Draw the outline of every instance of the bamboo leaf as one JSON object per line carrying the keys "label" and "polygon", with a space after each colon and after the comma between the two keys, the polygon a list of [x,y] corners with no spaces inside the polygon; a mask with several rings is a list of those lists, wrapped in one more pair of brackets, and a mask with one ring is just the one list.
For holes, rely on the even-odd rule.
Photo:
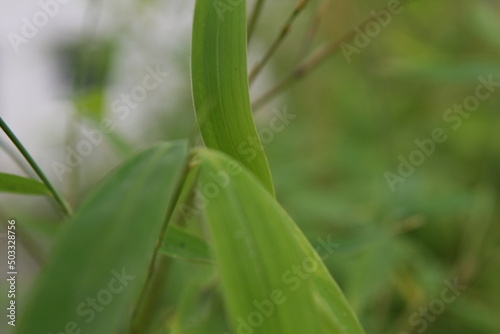
{"label": "bamboo leaf", "polygon": [[321,260],[332,251],[327,241],[323,250],[317,252],[287,214],[251,173],[221,153],[204,150],[199,152],[201,163],[199,181],[199,195],[204,203],[207,223],[215,260],[218,264],[230,320],[233,324],[235,333],[276,334],[322,333],[327,334],[361,334],[363,331],[342,293]]}
{"label": "bamboo leaf", "polygon": [[211,260],[207,244],[201,239],[191,234],[186,232],[179,228],[171,225],[166,232],[165,239],[161,248],[161,252],[171,257],[196,262],[203,262],[210,263]]}
{"label": "bamboo leaf", "polygon": [[20,194],[31,195],[49,195],[50,193],[47,188],[44,184],[38,181],[32,179],[26,178],[19,176],[10,174],[0,173],[0,192],[4,192]]}
{"label": "bamboo leaf", "polygon": [[244,165],[258,177],[272,195],[274,191],[271,175],[266,157],[253,121],[249,95],[247,71],[246,42],[246,4],[244,0],[230,2],[198,0],[196,4],[193,27],[192,48],[192,85],[194,102],[198,123],[206,146],[222,151]]}
{"label": "bamboo leaf", "polygon": [[133,304],[137,301],[141,288],[145,281],[153,251],[165,218],[170,195],[182,168],[186,153],[186,146],[182,144],[162,144],[146,150],[135,156],[112,173],[86,201],[56,241],[51,259],[42,272],[32,293],[23,317],[17,322],[16,333],[24,334],[33,333],[116,333],[129,319]]}

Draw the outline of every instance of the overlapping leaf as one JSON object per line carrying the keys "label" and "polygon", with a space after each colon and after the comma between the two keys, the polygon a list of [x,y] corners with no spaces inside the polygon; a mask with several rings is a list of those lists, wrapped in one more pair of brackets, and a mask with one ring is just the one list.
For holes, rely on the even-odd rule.
{"label": "overlapping leaf", "polygon": [[[206,204],[206,218],[214,252],[214,257],[218,264],[230,318],[236,333],[273,334],[301,334],[305,333],[328,334],[359,334],[363,331],[344,297],[322,262],[321,258],[287,214],[254,176],[226,156],[216,152],[203,150],[199,152],[201,162],[200,173],[200,193]],[[325,249],[323,256],[331,250]]]}
{"label": "overlapping leaf", "polygon": [[87,200],[59,237],[54,248],[51,260],[41,274],[32,294],[23,317],[19,320],[16,333],[22,334],[71,332],[85,334],[114,333],[126,322],[146,277],[149,265],[165,216],[171,192],[183,167],[186,154],[185,144],[162,144],[141,152],[111,174]]}
{"label": "overlapping leaf", "polygon": [[161,252],[171,257],[187,261],[211,263],[209,251],[207,244],[201,239],[193,235],[188,233],[177,227],[173,226],[169,226],[165,236],[165,239],[161,248]]}

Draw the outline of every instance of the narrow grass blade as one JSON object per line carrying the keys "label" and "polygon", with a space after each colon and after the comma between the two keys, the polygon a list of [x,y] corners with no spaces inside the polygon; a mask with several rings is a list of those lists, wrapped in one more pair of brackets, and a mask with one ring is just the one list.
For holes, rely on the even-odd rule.
{"label": "narrow grass blade", "polygon": [[21,142],[10,128],[0,116],[0,127],[26,160],[33,170],[48,189],[52,196],[59,206],[63,214],[67,216],[72,216],[72,209],[65,199],[59,193],[46,176],[33,158]]}
{"label": "narrow grass blade", "polygon": [[41,274],[27,304],[24,315],[18,321],[15,334],[42,333],[60,333],[101,334],[116,333],[126,324],[147,276],[151,258],[164,221],[171,192],[183,167],[187,149],[185,144],[161,144],[140,153],[113,172],[86,201],[58,238],[50,261]]}
{"label": "narrow grass blade", "polygon": [[266,157],[253,121],[250,103],[247,72],[246,41],[246,1],[234,1],[230,4],[222,1],[215,1],[197,0],[195,9],[192,44],[192,85],[194,102],[198,123],[206,146],[222,151],[244,165],[258,177],[272,195],[274,191],[271,175]]}
{"label": "narrow grass blade", "polygon": [[19,176],[10,174],[0,173],[0,192],[4,192],[20,194],[31,195],[50,195],[50,193],[46,186],[42,183],[32,179],[26,178]]}
{"label": "narrow grass blade", "polygon": [[361,334],[363,331],[343,295],[321,260],[326,255],[331,254],[331,248],[325,247],[320,252],[315,250],[291,219],[270,194],[262,186],[252,174],[225,155],[212,151],[204,150],[199,152],[201,163],[199,181],[199,192],[204,199],[206,218],[214,255],[220,274],[230,319],[236,333],[273,334],[301,334],[305,333],[328,334]]}

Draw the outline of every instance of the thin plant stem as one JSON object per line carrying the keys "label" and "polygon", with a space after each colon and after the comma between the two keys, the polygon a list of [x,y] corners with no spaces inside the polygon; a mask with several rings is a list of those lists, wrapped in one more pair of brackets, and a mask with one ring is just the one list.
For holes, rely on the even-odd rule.
{"label": "thin plant stem", "polygon": [[[273,87],[259,98],[253,102],[252,107],[255,111],[260,108],[275,96],[289,86],[305,76],[325,61],[328,57],[337,52],[341,49],[342,44],[346,43],[353,39],[357,34],[357,29],[352,29],[339,39],[331,43],[326,45],[326,47],[319,47],[315,53],[307,59],[296,66],[288,76]],[[367,24],[374,20],[371,16],[354,28],[365,30]],[[406,3],[412,0],[407,0],[401,3]]]}
{"label": "thin plant stem", "polygon": [[[341,45],[349,41],[355,37],[357,33],[357,31],[353,29],[338,40],[329,44],[325,47],[320,47],[314,54],[304,61],[298,64],[288,76],[269,90],[262,96],[255,101],[252,106],[255,110],[260,108],[277,94],[292,84],[308,74],[330,56],[340,50]],[[364,22],[359,26],[363,27],[373,19],[371,17]]]}
{"label": "thin plant stem", "polygon": [[[157,261],[160,248],[163,242],[167,228],[172,218],[179,199],[187,176],[190,170],[189,163],[192,157],[189,154],[185,162],[185,166],[181,176],[175,186],[174,191],[167,209],[164,222],[161,228],[153,253],[150,263],[147,277],[141,291],[139,299],[133,312],[130,324],[130,334],[137,334],[142,333],[143,323],[144,320],[150,317],[144,317],[144,310],[152,309],[150,303],[156,302],[156,298],[151,298],[150,293],[149,292],[155,281],[158,282],[156,278],[159,275],[166,275],[165,266],[168,265],[168,261]],[[191,132],[190,147],[194,143],[196,135],[195,131]]]}
{"label": "thin plant stem", "polygon": [[138,334],[150,331],[155,314],[155,312],[159,310],[161,297],[164,290],[166,280],[170,271],[172,260],[166,256],[161,256],[155,265],[155,273],[151,277],[150,283],[145,286],[144,295],[141,304],[139,304],[133,320],[131,334]]}
{"label": "thin plant stem", "polygon": [[291,29],[292,25],[295,20],[305,7],[310,0],[299,0],[292,13],[286,22],[280,33],[268,50],[265,54],[263,58],[254,66],[249,75],[249,83],[252,84],[258,75],[261,71],[289,33]]}
{"label": "thin plant stem", "polygon": [[33,171],[31,168],[19,153],[18,151],[14,149],[9,145],[1,138],[0,139],[0,148],[7,153],[7,154],[18,166],[26,175],[32,178],[36,178],[38,176]]}
{"label": "thin plant stem", "polygon": [[247,31],[247,43],[249,44],[255,30],[255,27],[258,20],[261,14],[262,10],[265,0],[257,0],[254,7],[253,11],[249,20]]}
{"label": "thin plant stem", "polygon": [[321,22],[324,16],[327,12],[327,10],[332,0],[324,0],[319,6],[310,23],[299,49],[298,55],[298,59],[302,59],[307,56],[314,38],[319,28]]}
{"label": "thin plant stem", "polygon": [[60,195],[56,189],[51,183],[38,165],[26,149],[8,126],[0,116],[0,127],[10,139],[32,168],[40,179],[45,185],[59,206],[61,210],[65,216],[72,216],[72,210],[71,208],[64,198]]}
{"label": "thin plant stem", "polygon": [[[168,225],[175,219],[174,212],[181,195],[187,176],[191,169],[190,162],[192,157],[189,155],[182,176],[177,184],[167,211],[166,217],[156,244],[152,259],[150,263],[148,276],[142,290],[137,304],[133,313],[130,325],[130,334],[137,334],[142,333],[145,327],[153,318],[153,312],[157,309],[160,293],[163,289],[163,285],[168,274],[171,261],[166,257],[161,257],[158,259],[159,250],[163,242]],[[188,150],[192,149],[198,141],[200,132],[196,121],[195,121],[190,132],[188,143]]]}

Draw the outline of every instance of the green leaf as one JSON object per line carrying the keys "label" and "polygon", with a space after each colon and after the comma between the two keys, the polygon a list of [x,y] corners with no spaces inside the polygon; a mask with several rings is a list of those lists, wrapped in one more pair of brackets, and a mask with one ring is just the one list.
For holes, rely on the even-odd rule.
{"label": "green leaf", "polygon": [[50,261],[44,269],[36,283],[24,315],[17,323],[16,334],[76,332],[83,334],[116,333],[123,325],[128,323],[134,305],[145,282],[153,252],[164,220],[171,194],[183,167],[186,154],[186,144],[162,144],[146,150],[135,156],[112,173],[86,201],[56,241]]}
{"label": "green leaf", "polygon": [[203,334],[212,333],[221,334],[229,332],[227,326],[224,316],[223,302],[217,287],[206,281],[203,275],[197,276],[193,276],[188,283],[184,284],[182,293],[180,295],[179,301],[176,305],[175,311],[169,334]]}
{"label": "green leaf", "polygon": [[163,244],[161,248],[161,252],[171,257],[196,262],[206,262],[210,264],[211,260],[207,244],[201,239],[191,234],[184,231],[176,226],[170,225],[167,230]]}
{"label": "green leaf", "polygon": [[341,334],[359,334],[363,332],[355,316],[339,288],[321,260],[332,254],[332,247],[325,240],[321,244],[325,246],[316,252],[306,238],[287,214],[254,176],[240,165],[221,153],[204,150],[198,153],[201,159],[199,191],[200,203],[204,203],[207,223],[215,260],[218,265],[230,319],[234,327],[234,331],[240,333],[247,332],[257,334],[299,334],[308,333]]}
{"label": "green leaf", "polygon": [[247,72],[246,45],[246,1],[229,2],[198,0],[196,4],[193,27],[192,50],[192,85],[194,102],[198,123],[206,146],[222,151],[244,165],[258,177],[272,195],[274,191],[271,175],[266,157],[253,121],[250,103]]}
{"label": "green leaf", "polygon": [[19,176],[10,174],[0,173],[0,192],[6,192],[19,194],[34,195],[48,195],[50,194],[48,190],[44,184],[38,181],[32,179],[26,178]]}
{"label": "green leaf", "polygon": [[59,230],[62,226],[60,222],[41,218],[39,216],[35,216],[27,215],[16,213],[15,215],[17,224],[31,233],[38,237],[45,237],[54,238]]}
{"label": "green leaf", "polygon": [[103,104],[104,106],[104,92],[101,87],[97,87],[90,90],[74,98],[74,103],[78,113],[83,117],[88,117],[97,121],[101,119],[104,111]]}

